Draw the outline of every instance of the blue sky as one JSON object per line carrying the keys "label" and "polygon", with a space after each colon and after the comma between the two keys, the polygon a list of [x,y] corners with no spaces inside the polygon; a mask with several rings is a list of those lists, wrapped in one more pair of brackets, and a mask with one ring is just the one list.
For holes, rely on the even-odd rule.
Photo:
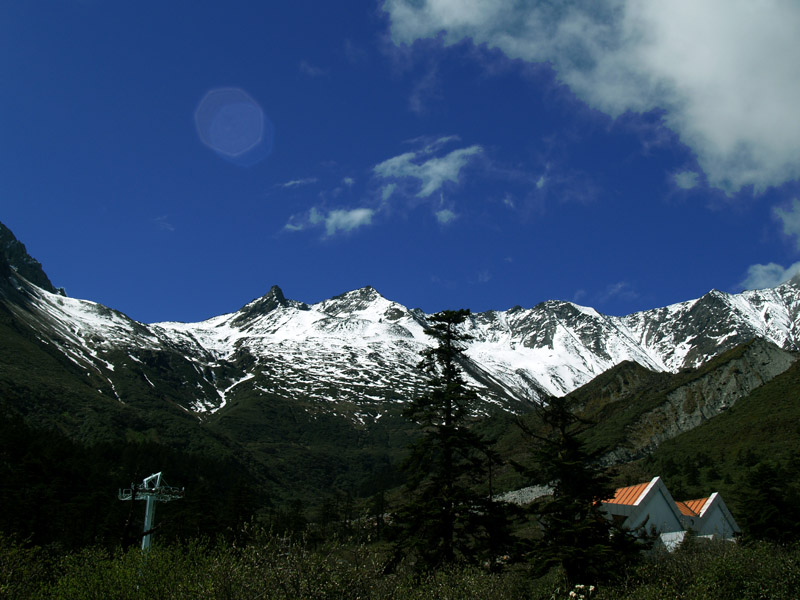
{"label": "blue sky", "polygon": [[0,4],[0,218],[43,264],[52,281],[73,296],[98,301],[142,321],[195,321],[234,310],[278,284],[288,297],[311,303],[369,284],[391,299],[429,312],[466,306],[477,312],[562,298],[618,315],[694,298],[714,288],[731,292],[774,285],[800,271],[800,5],[790,0],[721,0],[530,2],[518,0],[402,0],[345,2],[117,2],[105,0],[6,0]]}

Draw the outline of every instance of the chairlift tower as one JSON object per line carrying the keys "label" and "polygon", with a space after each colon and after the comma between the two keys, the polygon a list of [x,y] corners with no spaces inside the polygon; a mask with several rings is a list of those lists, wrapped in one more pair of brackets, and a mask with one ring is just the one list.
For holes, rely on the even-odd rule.
{"label": "chairlift tower", "polygon": [[166,502],[183,498],[185,494],[184,488],[169,486],[163,480],[161,471],[145,478],[141,484],[133,484],[127,489],[120,489],[118,495],[119,500],[146,500],[146,509],[144,525],[144,532],[142,542],[142,550],[146,552],[150,548],[156,502]]}

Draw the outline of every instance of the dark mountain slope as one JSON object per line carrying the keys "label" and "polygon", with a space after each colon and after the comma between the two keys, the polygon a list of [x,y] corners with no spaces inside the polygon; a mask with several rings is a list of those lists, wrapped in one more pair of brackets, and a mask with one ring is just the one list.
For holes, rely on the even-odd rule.
{"label": "dark mountain slope", "polygon": [[[748,406],[785,385],[778,383],[797,370],[798,356],[763,340],[756,339],[726,352],[697,369],[685,369],[678,374],[656,373],[630,362],[620,364],[568,395],[576,412],[587,424],[581,436],[590,452],[596,453],[600,464],[619,467],[623,483],[627,484],[661,474],[658,466],[645,468],[643,460],[655,452],[659,457],[659,449],[674,438],[681,438],[705,423],[715,423],[739,414],[739,403],[747,399]],[[530,442],[509,419],[498,418],[481,424],[480,429],[498,440],[497,449],[504,457],[525,464]],[[742,422],[733,417],[739,427],[750,427],[746,420],[752,418],[758,427],[774,430],[776,423],[783,422],[791,429],[799,426],[791,421],[793,411],[780,411],[768,420],[763,418],[771,412],[767,409],[746,416]],[[501,485],[507,488],[524,486],[536,483],[522,480],[507,468],[500,472]],[[544,432],[535,411],[523,417],[528,427]],[[740,437],[748,451],[756,451],[761,441],[751,436]],[[778,448],[791,447],[792,439],[778,436],[775,443]],[[704,459],[709,465],[714,461],[707,455]]]}
{"label": "dark mountain slope", "polygon": [[695,428],[662,443],[644,463],[649,468],[663,473],[671,484],[691,495],[714,486],[727,493],[734,494],[742,473],[761,462],[776,464],[796,463],[800,452],[800,363],[795,362],[789,369],[750,393],[725,412]]}
{"label": "dark mountain slope", "polygon": [[[4,263],[32,283],[52,293],[63,293],[63,289],[56,289],[44,271],[40,262],[29,255],[25,247],[4,224],[0,223],[0,263]],[[0,265],[0,276],[2,276],[4,267]]]}

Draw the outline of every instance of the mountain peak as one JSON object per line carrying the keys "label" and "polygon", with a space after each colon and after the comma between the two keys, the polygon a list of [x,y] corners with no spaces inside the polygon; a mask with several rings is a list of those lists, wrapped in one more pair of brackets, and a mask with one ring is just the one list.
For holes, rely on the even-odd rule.
{"label": "mountain peak", "polygon": [[243,326],[253,319],[257,317],[265,315],[279,308],[286,308],[291,304],[285,297],[280,287],[274,284],[265,295],[252,301],[239,310],[237,316],[233,319],[232,324],[238,326]]}
{"label": "mountain peak", "polygon": [[373,286],[368,285],[348,293],[351,294],[357,294],[359,298],[369,301],[373,301],[380,298],[384,298]]}
{"label": "mountain peak", "polygon": [[0,262],[4,263],[21,276],[35,285],[50,292],[65,295],[64,290],[55,288],[43,270],[41,263],[28,254],[25,245],[16,238],[9,228],[0,222]]}
{"label": "mountain peak", "polygon": [[366,310],[376,303],[381,302],[387,304],[391,303],[376,290],[376,289],[369,285],[358,289],[346,292],[319,303],[317,306],[320,310],[332,316],[336,316],[345,313],[350,314]]}
{"label": "mountain peak", "polygon": [[286,299],[281,288],[277,285],[270,286],[271,287],[266,295],[261,298],[270,298],[274,299],[277,303],[286,303]]}

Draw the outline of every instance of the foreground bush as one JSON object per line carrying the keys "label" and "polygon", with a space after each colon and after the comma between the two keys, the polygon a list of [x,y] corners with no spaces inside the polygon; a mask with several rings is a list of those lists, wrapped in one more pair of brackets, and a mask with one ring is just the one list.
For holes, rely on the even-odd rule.
{"label": "foreground bush", "polygon": [[655,554],[638,568],[629,573],[625,582],[609,590],[600,597],[612,599],[633,598],[644,600],[670,598],[685,600],[729,599],[734,600],[767,599],[797,599],[800,582],[800,545],[785,547],[763,542],[744,545],[732,543],[691,539],[673,554]]}
{"label": "foreground bush", "polygon": [[[331,543],[312,548],[307,544],[261,533],[241,547],[206,541],[156,546],[146,555],[136,548],[111,552],[97,547],[65,553],[28,547],[0,535],[0,598],[59,600],[150,600],[217,599],[226,600],[365,599],[423,600],[432,599],[568,599],[573,588],[565,586],[561,573],[555,571],[535,580],[528,565],[517,565],[498,575],[475,567],[455,566],[425,574],[402,572],[383,576],[384,555],[374,547],[343,543]],[[764,543],[749,545],[703,543],[695,540],[674,554],[656,554],[621,575],[619,584],[600,587],[588,595],[589,583],[577,591],[594,600],[678,598],[688,600],[713,598],[717,599],[796,598],[800,583],[800,546],[782,547]]]}

